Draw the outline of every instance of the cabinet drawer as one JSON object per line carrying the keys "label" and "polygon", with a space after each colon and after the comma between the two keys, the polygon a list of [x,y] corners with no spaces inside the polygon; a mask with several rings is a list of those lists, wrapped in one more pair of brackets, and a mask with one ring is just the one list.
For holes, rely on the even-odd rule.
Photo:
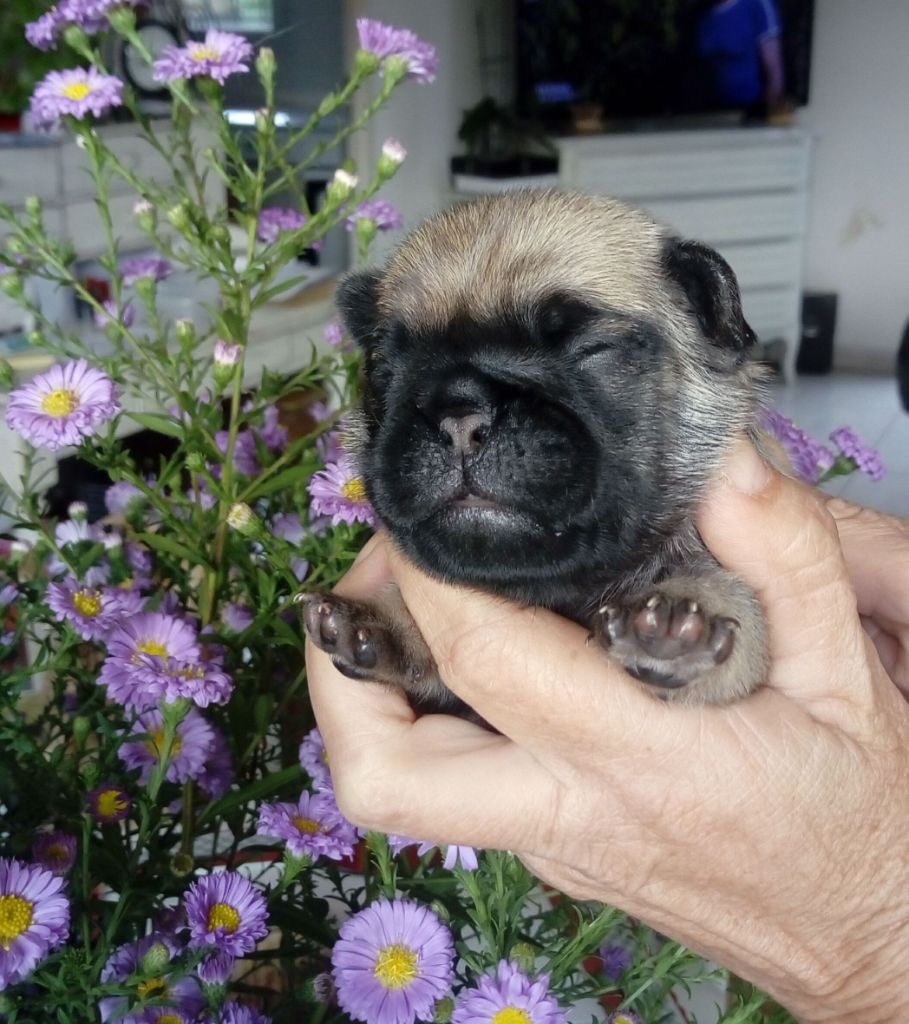
{"label": "cabinet drawer", "polygon": [[779,241],[756,242],[752,244],[729,244],[719,246],[719,252],[733,268],[741,289],[777,286],[790,287],[801,279],[802,267],[802,250],[798,238]]}
{"label": "cabinet drawer", "polygon": [[804,229],[804,196],[798,193],[771,194],[729,197],[655,200],[642,204],[656,219],[672,227],[683,236],[703,241],[720,248],[725,244],[748,241],[792,238],[801,236]]}
{"label": "cabinet drawer", "polygon": [[659,197],[733,194],[743,192],[801,189],[805,184],[807,165],[805,146],[799,142],[770,146],[744,146],[740,148],[652,153],[579,153],[570,155],[566,174],[573,179],[567,183],[580,188],[637,202]]}
{"label": "cabinet drawer", "polygon": [[59,149],[56,145],[40,145],[33,147],[22,148],[14,147],[0,147],[0,201],[19,207],[29,195],[47,198],[56,196],[59,188],[60,174]]}

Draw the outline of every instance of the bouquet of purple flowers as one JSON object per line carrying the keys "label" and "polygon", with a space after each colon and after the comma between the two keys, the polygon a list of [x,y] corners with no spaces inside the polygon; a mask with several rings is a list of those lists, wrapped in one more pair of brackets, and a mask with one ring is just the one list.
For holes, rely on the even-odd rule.
{"label": "bouquet of purple flowers", "polygon": [[[365,255],[377,232],[401,226],[398,212],[374,195],[406,159],[400,142],[386,141],[369,175],[339,167],[319,211],[310,209],[297,181],[313,156],[295,159],[300,144],[331,114],[339,126],[323,153],[343,144],[405,81],[432,82],[436,51],[410,31],[362,19],[353,72],[304,125],[282,136],[275,128],[274,54],[218,30],[152,58],[136,30],[135,0],[62,0],[27,29],[31,44],[47,51],[64,39],[83,65],[49,73],[33,93],[32,116],[36,124],[63,122],[86,152],[109,245],[102,261],[111,278],[111,295],[102,301],[77,277],[72,250],[46,230],[40,201],[30,200],[22,219],[0,206],[8,234],[0,251],[0,287],[32,315],[31,343],[58,361],[29,380],[16,380],[6,365],[6,422],[25,442],[23,480],[3,485],[0,508],[15,528],[0,544],[0,981],[0,1018],[12,1023],[261,1024],[270,1021],[491,1024],[555,1024],[597,1013],[615,1024],[667,1021],[680,994],[718,971],[612,908],[572,902],[549,893],[508,853],[436,846],[414,837],[365,834],[344,818],[308,700],[296,594],[331,586],[350,565],[376,522],[356,467],[343,452],[344,412],[353,402],[358,363],[335,322],[298,372],[250,382],[246,367],[250,325],[260,308],[288,285],[277,273],[343,220]],[[96,519],[78,502],[57,522],[45,513],[40,452],[63,449],[107,474],[106,515]],[[129,40],[171,94],[172,116],[165,125],[147,120],[130,88],[104,68],[99,33],[112,30]],[[144,181],[107,146],[94,121],[121,106],[132,113],[144,142],[174,169],[171,183]],[[89,307],[110,345],[103,358],[46,315],[26,284],[35,277],[69,288]],[[177,269],[214,283],[219,294],[206,322],[165,321],[158,308],[159,287]],[[231,75],[255,73],[262,87],[250,166],[223,115],[222,85]],[[110,183],[118,178],[135,192],[135,216],[155,256],[122,260],[109,211]],[[137,464],[123,438],[138,426],[166,440],[153,470]],[[290,395],[307,394],[309,428],[292,439],[280,412]],[[764,999],[756,993],[731,999],[726,1024],[757,1021]],[[212,206],[204,182],[213,175],[224,181],[235,231],[228,231],[228,200]],[[199,154],[191,132],[205,124],[218,145]],[[359,89],[372,90],[360,115],[347,114]],[[272,202],[286,190],[296,197],[292,208]]]}

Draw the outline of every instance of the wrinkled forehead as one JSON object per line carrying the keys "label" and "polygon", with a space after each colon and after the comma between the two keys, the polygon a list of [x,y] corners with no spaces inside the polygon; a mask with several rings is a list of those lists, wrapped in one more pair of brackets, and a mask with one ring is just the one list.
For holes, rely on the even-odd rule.
{"label": "wrinkled forehead", "polygon": [[551,294],[568,292],[593,304],[626,310],[629,314],[660,318],[660,309],[665,303],[661,258],[665,231],[640,212],[579,197],[559,196],[464,205],[427,222],[404,242],[390,260],[379,291],[380,313],[415,326],[437,327],[465,314],[481,319],[508,312],[518,316],[546,301]]}

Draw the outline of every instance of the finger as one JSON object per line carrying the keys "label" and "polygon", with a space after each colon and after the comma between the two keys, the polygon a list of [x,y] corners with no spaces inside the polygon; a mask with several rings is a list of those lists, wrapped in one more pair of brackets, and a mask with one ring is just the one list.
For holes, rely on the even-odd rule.
{"label": "finger", "polygon": [[905,584],[909,576],[909,521],[889,515],[836,498],[826,501],[826,508],[834,518],[843,554],[857,597],[860,612],[880,623],[909,630],[909,587]]}
{"label": "finger", "polygon": [[[708,494],[697,523],[707,546],[723,565],[742,576],[757,591],[767,615],[775,684],[802,697],[830,698],[832,686],[849,689],[851,680],[860,685],[865,678],[859,668],[865,664],[866,652],[855,600],[832,519],[814,491],[768,467],[749,443],[739,443]],[[818,669],[818,654],[826,655],[829,663],[841,667],[834,680]]]}
{"label": "finger", "polygon": [[[544,609],[521,607],[494,596],[444,584],[424,574],[395,550],[390,557],[394,576],[409,609],[434,656],[442,677],[452,690],[497,729],[545,759],[552,750],[573,751],[592,743],[596,749],[613,749],[617,754],[633,749],[665,719],[668,709],[648,696],[588,638],[587,630]],[[677,730],[686,716],[684,710],[672,726]]]}
{"label": "finger", "polygon": [[357,825],[435,842],[465,844],[485,848],[533,847],[539,834],[547,834],[540,821],[547,808],[558,808],[555,780],[529,754],[506,738],[460,719],[437,714],[416,718],[400,691],[347,679],[335,670],[326,654],[308,644],[307,662],[313,706],[326,745],[337,800],[342,811]]}

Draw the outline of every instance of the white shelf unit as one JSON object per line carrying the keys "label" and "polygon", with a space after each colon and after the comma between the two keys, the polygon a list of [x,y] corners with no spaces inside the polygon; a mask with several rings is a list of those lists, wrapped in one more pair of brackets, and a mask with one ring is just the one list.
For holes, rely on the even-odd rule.
{"label": "white shelf unit", "polygon": [[734,269],[739,280],[746,318],[763,342],[780,337],[787,342],[786,375],[791,379],[800,338],[802,279],[810,162],[809,135],[796,128],[756,127],[615,134],[558,140],[561,186],[596,194],[613,196],[644,208],[685,237],[701,240],[717,249]]}

